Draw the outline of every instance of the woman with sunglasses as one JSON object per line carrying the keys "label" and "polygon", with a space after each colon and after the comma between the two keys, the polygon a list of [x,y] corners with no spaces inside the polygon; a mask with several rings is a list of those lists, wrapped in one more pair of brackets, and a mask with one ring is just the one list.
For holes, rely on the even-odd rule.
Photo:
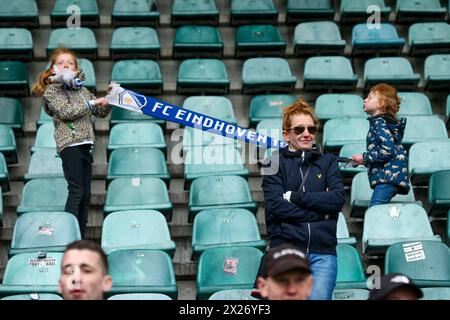
{"label": "woman with sunglasses", "polygon": [[323,154],[314,142],[318,130],[319,122],[313,109],[300,99],[283,110],[283,138],[288,142],[288,146],[273,153],[271,157],[264,160],[262,167],[263,180],[262,185],[265,201],[265,215],[270,248],[276,246],[287,243],[294,245],[305,251],[310,259],[313,276],[313,287],[310,300],[330,300],[336,284],[337,270],[336,247],[337,243],[336,232],[338,215],[345,203],[345,192],[336,157],[332,155]]}

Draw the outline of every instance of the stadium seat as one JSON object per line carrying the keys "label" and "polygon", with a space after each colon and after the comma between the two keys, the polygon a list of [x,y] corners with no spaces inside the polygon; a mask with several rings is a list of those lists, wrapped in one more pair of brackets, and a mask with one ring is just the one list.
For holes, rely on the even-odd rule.
{"label": "stadium seat", "polygon": [[450,211],[449,209],[447,216],[447,244],[450,245]]}
{"label": "stadium seat", "polygon": [[313,1],[309,0],[287,0],[286,17],[286,24],[291,25],[295,25],[301,22],[306,21],[314,21],[329,20],[333,20],[335,12],[335,10],[331,0],[317,0]]}
{"label": "stadium seat", "polygon": [[274,4],[272,0],[231,0],[231,10],[230,25],[235,26],[255,24],[267,24],[276,25],[278,18],[278,11]]}
{"label": "stadium seat", "polygon": [[268,136],[275,139],[282,140],[283,138],[282,119],[280,118],[275,118],[273,119],[265,119],[259,122],[256,127],[256,132]]}
{"label": "stadium seat", "polygon": [[1,300],[62,300],[64,299],[60,296],[56,294],[49,294],[43,293],[45,294],[32,293],[28,293],[30,294],[23,294],[7,296],[5,297],[0,299]]}
{"label": "stadium seat", "polygon": [[384,270],[385,274],[398,272],[406,275],[412,279],[417,286],[422,287],[450,287],[450,248],[443,243],[438,241],[421,241],[411,242],[401,242],[393,244],[387,249],[385,259],[385,266]]}
{"label": "stadium seat", "polygon": [[219,94],[226,95],[229,91],[230,82],[224,62],[222,60],[214,59],[186,59],[179,65],[177,81],[177,94],[190,94],[188,95],[209,93],[210,94]]}
{"label": "stadium seat", "polygon": [[216,292],[210,296],[208,300],[258,300],[258,299],[251,296],[252,289],[245,289],[239,290],[240,289],[235,290],[231,289],[228,290],[223,290]]}
{"label": "stadium seat", "polygon": [[4,124],[10,126],[14,130],[18,132],[22,132],[23,128],[24,121],[23,116],[23,105],[19,100],[14,98],[10,98],[0,97],[0,124]]}
{"label": "stadium seat", "polygon": [[408,34],[409,35],[408,42],[410,47],[409,54],[412,56],[425,54],[448,53],[450,50],[450,24],[443,22],[433,22],[429,23],[416,23],[410,26]]}
{"label": "stadium seat", "polygon": [[380,20],[388,20],[389,15],[391,11],[390,7],[385,5],[385,0],[360,0],[356,1],[352,0],[341,0],[341,23],[365,22],[374,11],[379,12]]}
{"label": "stadium seat", "polygon": [[263,253],[258,249],[251,247],[222,247],[220,248],[214,248],[206,249],[202,254],[199,260],[196,280],[197,286],[197,299],[208,299],[213,293],[224,290],[231,289],[251,289],[255,280]]}
{"label": "stadium seat", "polygon": [[[410,146],[415,143],[420,142],[430,142],[438,140],[448,140],[448,135],[447,130],[444,122],[437,116],[433,115],[431,116],[415,116],[407,117],[407,121],[403,139],[402,142],[403,145]],[[430,128],[434,128],[431,131]]]}
{"label": "stadium seat", "polygon": [[420,74],[414,73],[410,62],[406,58],[400,57],[388,57],[386,58],[373,58],[366,61],[364,67],[364,91],[369,91],[372,86],[382,82],[393,85],[398,91],[416,91],[420,78]]}
{"label": "stadium seat", "polygon": [[[366,172],[360,172],[354,176],[352,181],[350,201],[350,216],[360,218],[364,217],[365,212],[369,205],[372,196],[373,190],[370,186],[368,176]],[[416,202],[413,189],[412,187],[407,195],[401,195],[397,194],[391,201],[391,203],[406,202]]]}
{"label": "stadium seat", "polygon": [[369,291],[366,289],[335,289],[333,293],[332,301],[333,300],[367,300],[369,296]]}
{"label": "stadium seat", "polygon": [[400,109],[398,113],[397,112],[397,117],[420,116],[427,116],[432,115],[432,110],[431,103],[428,97],[424,93],[416,92],[398,92],[398,96],[399,96],[401,100]]}
{"label": "stadium seat", "polygon": [[450,287],[445,288],[441,288],[437,287],[438,288],[422,288],[423,296],[421,300],[450,300]]}
{"label": "stadium seat", "polygon": [[24,28],[0,28],[0,59],[9,59],[12,57],[17,60],[30,61],[34,58],[33,51],[33,44],[32,35],[30,31]]}
{"label": "stadium seat", "polygon": [[4,124],[0,124],[0,151],[4,156],[8,164],[9,163],[17,163],[17,158],[16,141],[13,130],[10,126]]}
{"label": "stadium seat", "polygon": [[172,217],[172,204],[169,198],[168,189],[164,181],[158,178],[148,177],[136,177],[132,178],[119,178],[115,179],[108,185],[104,208],[104,212],[105,216],[114,211],[133,210],[156,210],[164,214],[164,215],[169,222]]}
{"label": "stadium seat", "polygon": [[450,128],[450,95],[448,95],[446,101],[446,113],[445,111],[447,121],[446,126],[448,128]]}
{"label": "stadium seat", "polygon": [[291,92],[294,90],[296,82],[296,78],[292,73],[287,60],[280,58],[250,58],[245,61],[243,66],[242,73],[243,84],[242,85],[242,93],[245,94],[266,93],[287,92]]}
{"label": "stadium seat", "polygon": [[15,224],[10,247],[8,253],[9,257],[20,253],[45,252],[63,252],[68,244],[81,238],[79,226],[77,219],[73,214],[65,212],[30,212],[22,214],[18,217]]}
{"label": "stadium seat", "polygon": [[408,164],[411,179],[415,185],[423,183],[429,184],[427,183],[431,174],[437,171],[444,170],[450,170],[450,141],[436,141],[432,142],[420,142],[410,146]]}
{"label": "stadium seat", "polygon": [[333,21],[317,21],[313,22],[304,22],[297,25],[294,32],[294,56],[313,55],[343,55],[344,50],[346,43],[342,38],[339,28]]}
{"label": "stadium seat", "polygon": [[8,262],[4,274],[2,285],[0,287],[0,297],[22,294],[48,293],[57,294],[57,287],[61,272],[61,264],[63,252],[51,252],[45,253],[25,253],[14,255]]}
{"label": "stadium seat", "polygon": [[396,11],[397,12],[396,19],[396,23],[407,23],[421,21],[429,21],[444,20],[444,16],[446,15],[446,8],[442,7],[439,0],[397,0]]}
{"label": "stadium seat", "polygon": [[168,183],[170,179],[170,175],[167,168],[165,156],[161,150],[149,147],[131,147],[127,148],[121,148],[112,151],[109,158],[107,176],[107,183],[113,179],[125,177],[131,178],[134,177],[153,177],[162,179]]}
{"label": "stadium seat", "polygon": [[24,179],[29,180],[39,178],[49,178],[64,177],[64,174],[62,164],[62,160],[59,156],[54,149],[49,149],[45,150],[40,150],[32,153],[29,163],[28,170],[25,174]]}
{"label": "stadium seat", "polygon": [[[343,145],[351,143],[365,143],[367,134],[369,129],[369,123],[366,118],[340,118],[328,120],[325,124],[323,131],[323,145],[324,149],[329,150],[339,150]],[[348,130],[348,128],[352,128],[352,130]]]}
{"label": "stadium seat", "polygon": [[293,95],[284,95],[280,94],[278,95],[259,95],[252,97],[250,104],[249,119],[249,126],[254,128],[257,123],[261,121],[266,119],[277,118],[281,118],[283,109],[288,106],[292,104],[296,101],[297,97]]}
{"label": "stadium seat", "polygon": [[193,225],[192,244],[192,250],[194,258],[198,258],[204,250],[211,248],[222,247],[254,247],[264,251],[266,247],[266,242],[261,240],[259,228],[254,214],[246,209],[212,209],[199,212],[195,217]]}
{"label": "stadium seat", "polygon": [[218,96],[189,96],[183,103],[183,108],[206,115],[212,117],[232,123],[237,123],[237,120],[234,114],[232,102],[226,97]]}
{"label": "stadium seat", "polygon": [[39,21],[38,8],[36,0],[19,0],[11,2],[5,1],[0,1],[0,27],[11,27],[12,24],[16,27],[35,28],[39,27]]}
{"label": "stadium seat", "polygon": [[160,14],[157,7],[157,0],[135,0],[131,1],[127,0],[116,0],[112,12],[111,17],[112,25],[113,27],[130,26],[148,26],[155,27],[159,25],[159,20]]}
{"label": "stadium seat", "polygon": [[160,212],[153,210],[128,210],[126,211],[119,211],[111,213],[105,218],[102,227],[102,232],[101,245],[106,254],[108,255],[117,250],[140,249],[151,249],[164,251],[173,257],[175,250],[175,244],[171,239],[167,223],[164,217]]}
{"label": "stadium seat", "polygon": [[87,59],[82,58],[78,58],[80,59],[77,59],[78,64],[78,68],[83,71],[84,75],[85,75],[84,86],[88,89],[95,94],[96,92],[96,77],[93,65],[91,61]]}
{"label": "stadium seat", "polygon": [[189,221],[191,222],[196,214],[202,210],[226,208],[238,208],[247,209],[255,213],[258,207],[256,202],[253,201],[248,183],[243,177],[237,176],[217,176],[213,176],[201,177],[194,180],[191,185],[189,195],[189,205],[188,209],[189,215]]}
{"label": "stadium seat", "polygon": [[352,55],[356,56],[357,55],[376,54],[391,55],[396,56],[401,54],[403,47],[405,43],[405,39],[399,37],[396,28],[392,24],[386,23],[381,23],[378,28],[368,28],[366,23],[362,23],[354,26],[352,32]]}
{"label": "stadium seat", "polygon": [[40,150],[47,150],[51,149],[56,151],[56,143],[54,137],[54,126],[53,122],[47,122],[49,123],[42,124],[38,129],[36,133],[36,136],[34,144],[31,149],[32,153]]}
{"label": "stadium seat", "polygon": [[286,48],[286,44],[277,28],[271,25],[250,25],[246,26],[242,26],[237,29],[235,36],[235,58],[249,57],[268,56],[272,57],[279,56],[283,56]]}
{"label": "stadium seat", "polygon": [[429,91],[448,91],[448,87],[450,86],[450,54],[437,54],[428,56],[425,60],[424,69],[424,79],[425,81],[424,90]]}
{"label": "stadium seat", "polygon": [[[361,142],[359,143],[351,143],[343,145],[339,152],[339,157],[344,157],[351,158],[352,155],[357,154],[362,154],[367,151],[366,147],[366,143]],[[349,177],[353,178],[353,176],[360,172],[366,172],[368,168],[363,165],[360,165],[356,167],[351,167],[353,166],[346,167],[346,163],[341,162],[339,165],[340,171],[343,177]]]}
{"label": "stadium seat", "polygon": [[359,95],[353,94],[322,94],[316,99],[315,106],[317,117],[321,120],[325,121],[330,119],[339,118],[362,117],[366,117],[366,114],[363,109],[364,104],[363,100]]}
{"label": "stadium seat", "polygon": [[4,209],[3,208],[3,194],[1,192],[2,192],[2,188],[0,187],[0,227],[3,227],[4,226],[3,221],[4,217],[3,216]]}
{"label": "stadium seat", "polygon": [[[51,123],[53,122],[53,118],[44,111],[44,109],[43,104],[41,107],[40,114],[39,118],[36,123],[37,125],[37,129],[38,127],[45,123]],[[118,108],[113,108],[113,110],[116,109],[120,109]]]}
{"label": "stadium seat", "polygon": [[338,244],[336,248],[337,254],[337,271],[338,269],[336,284],[336,289],[366,289],[366,278],[362,261],[356,248],[350,245],[346,244]]}
{"label": "stadium seat", "polygon": [[185,25],[192,25],[217,26],[219,23],[219,12],[216,7],[214,0],[193,1],[189,0],[174,0],[172,5],[171,18],[171,26],[174,27]]}
{"label": "stadium seat", "polygon": [[[50,13],[50,17],[51,23],[52,28],[69,27],[68,23],[72,23],[74,27],[80,27],[73,24],[77,22],[76,19],[69,19],[70,16],[74,15],[78,15],[81,22],[84,27],[99,27],[99,12],[98,5],[96,0],[85,0],[81,1],[77,0],[56,0],[53,8]],[[70,7],[72,6],[76,6],[76,9]]]}
{"label": "stadium seat", "polygon": [[222,58],[224,46],[219,29],[211,26],[197,26],[185,26],[179,27],[176,31],[173,43],[173,58],[215,58],[219,59]]}
{"label": "stadium seat", "polygon": [[120,250],[112,252],[108,255],[109,273],[112,277],[113,285],[112,289],[107,293],[107,297],[118,294],[133,293],[159,293],[167,295],[172,299],[177,299],[178,295],[178,291],[175,280],[175,275],[172,262],[168,254],[160,250],[138,249],[132,249],[128,250]]}
{"label": "stadium seat", "polygon": [[112,69],[111,77],[111,81],[120,83],[122,87],[132,90],[135,90],[148,95],[158,95],[163,93],[163,78],[158,63],[152,60],[138,59],[134,59],[132,60],[123,60],[115,62]]}
{"label": "stadium seat", "polygon": [[49,42],[47,48],[47,55],[50,56],[51,52],[55,49],[61,47],[65,47],[73,50],[81,57],[92,60],[96,60],[98,56],[98,48],[96,38],[94,32],[88,28],[82,27],[80,28],[63,28],[53,29],[51,32]]}
{"label": "stadium seat", "polygon": [[110,297],[106,300],[134,300],[132,301],[139,300],[172,300],[170,297],[164,294],[156,293],[126,293],[124,294],[117,294]]}
{"label": "stadium seat", "polygon": [[428,201],[430,208],[430,215],[435,216],[444,216],[450,208],[450,170],[444,170],[440,171],[437,171],[432,174],[429,180],[428,191]]}
{"label": "stadium seat", "polygon": [[236,148],[240,150],[241,147],[238,141],[232,138],[225,137],[221,135],[201,130],[196,128],[190,127],[185,127],[183,134],[183,152],[186,152],[191,149],[195,147],[210,146],[220,146],[224,147],[227,146]]}
{"label": "stadium seat", "polygon": [[4,156],[3,153],[0,152],[0,189],[4,191],[2,192],[6,192],[10,191],[9,176],[9,174],[6,161]]}
{"label": "stadium seat", "polygon": [[341,211],[339,214],[337,226],[337,237],[338,243],[344,244],[348,244],[354,246],[356,246],[357,241],[355,237],[350,237],[349,231],[348,229],[346,220],[344,215]]}
{"label": "stadium seat", "polygon": [[127,59],[159,59],[160,45],[158,37],[155,29],[148,27],[122,27],[114,30],[110,46],[110,56],[112,60]]}
{"label": "stadium seat", "polygon": [[0,61],[0,95],[17,96],[28,96],[29,94],[28,69],[26,64],[20,61]]}
{"label": "stadium seat", "polygon": [[23,213],[27,212],[46,211],[52,212],[57,211],[64,211],[68,193],[66,180],[63,178],[42,178],[40,179],[34,179],[27,182],[23,188],[19,206],[18,206],[16,211],[18,216]]}
{"label": "stadium seat", "polygon": [[146,115],[142,113],[137,112],[133,112],[122,108],[112,108],[110,122],[110,126],[112,127],[117,124],[121,123],[138,122],[146,122],[155,123],[159,125],[163,128],[165,128],[165,120],[163,120]]}
{"label": "stadium seat", "polygon": [[354,73],[349,59],[341,56],[325,56],[321,57],[311,57],[306,60],[304,71],[304,81],[303,90],[307,91],[318,90],[338,90],[351,91],[355,90],[358,80],[358,76]]}

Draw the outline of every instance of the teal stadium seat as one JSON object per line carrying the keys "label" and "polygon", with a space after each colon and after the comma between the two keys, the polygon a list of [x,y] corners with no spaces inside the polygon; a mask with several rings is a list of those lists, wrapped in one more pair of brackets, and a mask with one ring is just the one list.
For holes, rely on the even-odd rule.
{"label": "teal stadium seat", "polygon": [[266,119],[277,118],[281,118],[282,116],[283,109],[294,103],[296,101],[297,97],[293,95],[279,94],[275,95],[259,95],[252,97],[250,102],[249,121],[249,126],[254,128],[257,123],[261,121]]}
{"label": "teal stadium seat", "polygon": [[336,248],[337,254],[337,270],[338,270],[336,282],[336,289],[367,289],[365,272],[364,271],[364,267],[358,252],[356,248],[350,245],[346,244],[338,244]]}
{"label": "teal stadium seat", "polygon": [[449,128],[450,128],[450,95],[448,95],[446,101],[446,113],[445,111],[447,121],[446,123],[446,127]]}
{"label": "teal stadium seat", "polygon": [[408,23],[422,21],[431,21],[444,20],[444,16],[446,15],[446,8],[442,7],[439,0],[397,0],[396,4],[396,23]]}
{"label": "teal stadium seat", "polygon": [[196,94],[219,94],[226,95],[229,91],[230,82],[224,62],[222,60],[214,59],[186,59],[179,66],[177,80],[177,94],[187,94],[191,95]]}
{"label": "teal stadium seat", "polygon": [[26,64],[20,61],[0,61],[0,95],[17,96],[28,96],[29,92],[28,69]]}
{"label": "teal stadium seat", "polygon": [[256,278],[258,269],[260,265],[261,259],[263,254],[260,250],[252,247],[223,247],[219,248],[214,248],[206,249],[199,258],[196,282],[197,286],[197,298],[202,300],[207,299],[216,292],[229,289],[251,289]]}
{"label": "teal stadium seat", "polygon": [[250,58],[245,61],[242,70],[242,81],[243,79],[242,90],[242,94],[269,93],[278,93],[293,92],[296,84],[296,78],[292,73],[287,60],[280,58]]}
{"label": "teal stadium seat", "polygon": [[30,31],[24,28],[0,28],[0,59],[9,59],[13,56],[15,60],[30,61],[34,59],[33,49],[33,42],[32,35]]}
{"label": "teal stadium seat", "polygon": [[252,289],[246,289],[238,290],[240,289],[235,290],[231,289],[229,290],[223,290],[216,292],[210,296],[208,300],[258,300],[258,299],[251,296]]}
{"label": "teal stadium seat", "polygon": [[183,108],[206,115],[222,120],[232,123],[237,123],[237,120],[234,114],[232,102],[226,97],[218,96],[189,96],[183,103]]}
{"label": "teal stadium seat", "polygon": [[84,86],[88,89],[95,94],[96,92],[96,78],[95,71],[93,65],[93,64],[90,60],[82,58],[78,58],[80,59],[77,59],[79,69],[82,70],[85,75]]}
{"label": "teal stadium seat", "polygon": [[56,150],[56,143],[54,137],[54,126],[53,122],[47,122],[49,123],[42,124],[38,129],[36,133],[36,136],[34,144],[31,149],[32,153],[40,150]]}
{"label": "teal stadium seat", "polygon": [[130,26],[146,26],[155,27],[159,25],[160,14],[157,7],[157,0],[135,0],[131,1],[127,0],[116,0],[112,12],[111,17],[112,25],[113,27]]}
{"label": "teal stadium seat", "polygon": [[[36,123],[37,124],[37,128],[43,124],[46,123],[51,123],[53,122],[53,118],[44,111],[44,108],[42,104],[41,108],[39,118]],[[113,110],[116,109],[115,107]]]}
{"label": "teal stadium seat", "polygon": [[[365,143],[367,134],[369,129],[369,123],[366,118],[338,118],[329,120],[325,123],[323,131],[323,146],[325,150],[332,150],[336,151],[340,149],[343,145],[351,143]],[[348,130],[348,128],[352,128],[352,130]]]}
{"label": "teal stadium seat", "polygon": [[363,110],[364,103],[362,98],[358,95],[354,94],[322,94],[316,99],[315,106],[317,117],[321,120],[325,121],[330,119],[341,118],[361,117],[365,117],[367,115]]}
{"label": "teal stadium seat", "polygon": [[408,165],[411,179],[415,185],[422,184],[428,184],[428,181],[431,174],[437,171],[444,170],[450,170],[450,141],[434,141],[432,142],[420,142],[412,145],[409,151]]}
{"label": "teal stadium seat", "polygon": [[118,250],[141,249],[147,249],[160,250],[164,251],[173,257],[175,250],[175,244],[171,239],[168,226],[164,216],[160,212],[153,210],[128,210],[114,212],[108,215],[103,222],[102,231],[101,246],[107,255]]}
{"label": "teal stadium seat", "polygon": [[195,25],[214,26],[218,26],[219,22],[219,12],[216,7],[214,0],[192,1],[194,0],[174,0],[172,5],[171,18],[171,26],[176,27],[184,25]]}
{"label": "teal stadium seat", "polygon": [[30,212],[22,214],[18,217],[15,224],[10,247],[8,253],[9,257],[20,253],[47,252],[63,252],[68,244],[81,238],[79,226],[77,219],[73,214],[65,212]]}
{"label": "teal stadium seat", "polygon": [[237,29],[235,36],[235,58],[250,57],[255,57],[266,56],[273,57],[278,56],[283,57],[286,48],[286,44],[279,31],[275,26],[269,25],[250,25],[246,26],[242,26]]}
{"label": "teal stadium seat", "polygon": [[332,300],[367,300],[369,296],[369,290],[363,289],[336,289],[333,291],[333,295]]}
{"label": "teal stadium seat", "polygon": [[17,132],[21,133],[23,129],[24,120],[23,111],[23,105],[18,99],[14,98],[10,98],[0,97],[0,124],[4,124],[9,126]]}
{"label": "teal stadium seat", "polygon": [[[99,27],[99,12],[98,5],[96,0],[85,0],[81,1],[77,0],[56,0],[53,8],[50,14],[50,19],[52,28],[66,27],[68,22],[74,24],[75,19],[69,19],[69,17],[75,14],[78,15],[83,27]],[[74,8],[70,6],[77,6]]]}
{"label": "teal stadium seat", "polygon": [[401,100],[400,109],[398,113],[397,112],[397,117],[420,116],[427,116],[432,115],[432,110],[431,103],[428,97],[424,93],[416,92],[398,92],[398,96],[399,96]]}
{"label": "teal stadium seat", "polygon": [[272,0],[231,0],[231,10],[230,25],[235,26],[255,24],[267,24],[276,25],[278,18],[278,11],[274,4]]}
{"label": "teal stadium seat", "polygon": [[[418,142],[431,142],[439,140],[448,140],[448,134],[446,129],[445,124],[439,117],[435,115],[430,116],[415,116],[407,117],[407,122],[402,143],[407,146],[410,146]],[[430,128],[434,128],[431,131]]]}
{"label": "teal stadium seat", "polygon": [[165,128],[165,120],[163,120],[146,115],[142,113],[137,112],[133,112],[122,108],[114,107],[111,112],[110,122],[110,126],[112,127],[117,124],[121,123],[138,122],[144,122],[155,123],[159,125],[163,128]]}
{"label": "teal stadium seat", "polygon": [[405,39],[399,37],[396,28],[392,24],[386,23],[381,23],[378,28],[369,28],[365,22],[354,26],[352,32],[352,55],[366,55],[370,54],[383,55],[391,55],[396,56],[401,54],[403,47],[405,43]]}
{"label": "teal stadium seat", "polygon": [[338,90],[351,91],[355,90],[358,80],[358,76],[354,73],[349,59],[341,56],[325,56],[321,57],[311,57],[306,60],[304,71],[304,81],[303,90],[307,91],[320,90]]}
{"label": "teal stadium seat", "polygon": [[424,79],[425,81],[424,90],[429,91],[448,91],[448,87],[450,86],[450,54],[437,54],[428,56],[425,60],[424,69]]}
{"label": "teal stadium seat", "polygon": [[304,22],[297,25],[294,32],[294,56],[313,55],[343,55],[344,49],[346,44],[345,40],[343,40],[337,24],[331,21],[317,21],[313,22]]}
{"label": "teal stadium seat", "polygon": [[432,174],[429,180],[428,191],[428,201],[430,208],[430,212],[429,210],[431,216],[444,216],[450,208],[450,170],[443,170],[441,171],[437,171]]}
{"label": "teal stadium seat", "polygon": [[32,293],[28,293],[30,294],[23,294],[7,296],[5,297],[0,299],[1,300],[62,300],[64,299],[60,296],[56,294],[49,294],[43,293],[45,294]]}
{"label": "teal stadium seat", "polygon": [[[355,154],[362,154],[367,151],[365,142],[361,142],[359,143],[352,143],[344,144],[339,152],[339,157],[344,157],[351,158]],[[346,163],[339,162],[340,172],[344,178],[353,178],[357,173],[362,172],[366,172],[368,168],[362,165],[355,167],[351,167],[353,166],[346,167]]]}
{"label": "teal stadium seat", "polygon": [[4,124],[0,124],[0,151],[4,156],[8,164],[11,163],[17,163],[18,159],[17,158],[17,154],[16,141],[13,130],[10,126]]}
{"label": "teal stadium seat", "polygon": [[170,297],[164,294],[156,293],[128,293],[123,294],[120,294],[114,295],[108,298],[107,300],[157,300],[172,300]]}
{"label": "teal stadium seat", "polygon": [[160,52],[160,43],[155,29],[148,27],[122,27],[114,30],[110,46],[110,56],[112,60],[127,59],[158,59]]}
{"label": "teal stadium seat", "polygon": [[291,25],[295,25],[301,22],[306,21],[314,21],[329,20],[333,20],[335,14],[335,10],[331,0],[288,0],[286,10],[286,24]]}
{"label": "teal stadium seat", "polygon": [[12,2],[4,1],[0,2],[0,27],[11,27],[12,24],[16,27],[35,28],[39,27],[39,21],[38,8],[36,0],[19,0],[15,1],[10,1]]}
{"label": "teal stadium seat", "polygon": [[143,59],[134,59],[132,60],[123,60],[115,62],[112,69],[111,77],[111,81],[118,83],[123,87],[131,90],[135,90],[141,93],[151,95],[158,95],[163,93],[163,78],[158,64],[156,61]]}
{"label": "teal stadium seat", "polygon": [[[3,196],[1,192],[0,195],[0,227],[3,227],[4,226],[3,221],[4,217],[3,216],[4,209],[3,211]],[[0,188],[0,193],[2,190],[0,186]]]}
{"label": "teal stadium seat", "polygon": [[[385,5],[385,0],[360,0],[356,1],[352,0],[341,0],[341,23],[345,23],[364,22],[368,20],[369,16],[373,14],[374,10],[377,10],[382,21],[388,20],[391,9],[390,7]],[[371,9],[372,6],[372,10],[367,13],[368,9]]]}
{"label": "teal stadium seat", "polygon": [[410,47],[409,53],[411,56],[427,54],[446,53],[450,52],[450,24],[443,22],[431,22],[427,23],[416,23],[410,26],[408,34],[409,36],[408,42]]}
{"label": "teal stadium seat", "polygon": [[46,150],[40,150],[32,153],[29,163],[28,170],[25,174],[24,179],[28,180],[40,178],[51,178],[64,177],[64,174],[62,164],[62,160],[53,148]]}
{"label": "teal stadium seat", "polygon": [[5,157],[4,157],[3,153],[0,153],[0,189],[4,191],[2,192],[9,192],[10,190],[9,178],[9,174]]}
{"label": "teal stadium seat", "polygon": [[352,245],[352,246],[356,246],[357,241],[355,237],[350,237],[349,231],[348,229],[346,220],[344,215],[341,211],[339,214],[337,226],[337,237],[338,243]]}
{"label": "teal stadium seat", "polygon": [[283,138],[282,119],[280,118],[273,118],[269,119],[266,119],[262,120],[257,124],[256,128],[256,132],[260,133],[264,135],[269,136],[275,139],[282,140]]}
{"label": "teal stadium seat", "polygon": [[240,150],[241,147],[238,140],[231,138],[226,137],[221,135],[201,130],[196,128],[190,127],[185,127],[183,134],[183,143],[182,147],[183,149],[183,153],[188,151],[193,148],[198,147],[211,146],[232,147],[236,148]]}
{"label": "teal stadium seat", "polygon": [[71,49],[77,53],[79,57],[80,57],[92,60],[96,60],[98,56],[98,48],[96,38],[94,32],[88,28],[83,27],[79,28],[63,28],[53,29],[51,32],[48,45],[47,46],[47,55],[49,56],[52,51],[60,47],[65,47]]}
{"label": "teal stadium seat", "polygon": [[423,298],[420,300],[450,300],[450,287],[446,288],[441,288],[437,287],[439,288],[423,288],[421,289],[423,293]]}
{"label": "teal stadium seat", "polygon": [[173,57],[176,58],[211,58],[222,59],[224,46],[219,29],[211,26],[198,26],[194,25],[192,26],[185,26],[179,27],[176,31],[173,43]]}

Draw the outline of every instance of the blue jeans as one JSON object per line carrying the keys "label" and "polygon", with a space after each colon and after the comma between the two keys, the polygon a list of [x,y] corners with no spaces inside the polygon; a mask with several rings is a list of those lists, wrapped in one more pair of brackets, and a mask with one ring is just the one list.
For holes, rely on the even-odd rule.
{"label": "blue jeans", "polygon": [[369,204],[369,208],[373,206],[378,205],[389,203],[392,198],[398,193],[398,187],[388,183],[384,183],[376,186],[373,192],[372,197]]}
{"label": "blue jeans", "polygon": [[308,300],[332,300],[332,295],[336,285],[337,273],[337,257],[333,255],[319,254],[307,254],[309,258],[311,263],[311,267],[313,275],[313,286],[311,294]]}

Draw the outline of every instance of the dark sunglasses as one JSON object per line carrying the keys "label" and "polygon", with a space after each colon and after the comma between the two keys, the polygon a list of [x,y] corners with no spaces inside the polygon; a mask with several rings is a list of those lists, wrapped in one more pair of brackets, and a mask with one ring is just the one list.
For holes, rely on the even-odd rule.
{"label": "dark sunglasses", "polygon": [[286,131],[291,131],[293,130],[296,135],[299,135],[304,133],[305,129],[307,129],[310,134],[316,134],[318,129],[317,126],[307,126],[309,127],[301,126],[298,126],[291,128]]}

